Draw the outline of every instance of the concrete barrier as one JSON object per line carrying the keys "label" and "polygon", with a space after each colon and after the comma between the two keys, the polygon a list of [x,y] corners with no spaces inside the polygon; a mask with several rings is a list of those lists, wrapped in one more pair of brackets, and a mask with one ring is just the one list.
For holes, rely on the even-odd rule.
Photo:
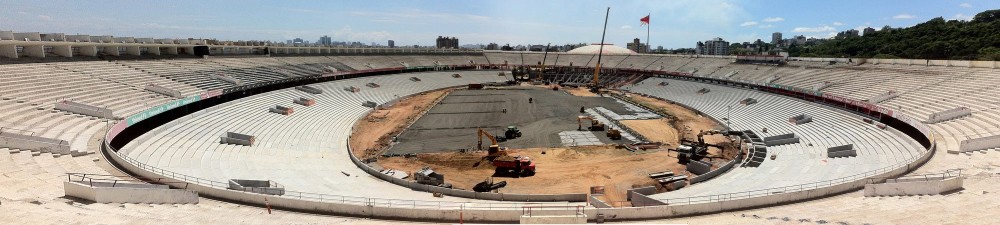
{"label": "concrete barrier", "polygon": [[55,109],[79,114],[101,118],[110,119],[115,119],[113,112],[111,109],[84,104],[71,101],[67,100],[62,100],[64,101],[57,102],[54,107]]}
{"label": "concrete barrier", "polygon": [[153,84],[150,84],[146,86],[145,85],[144,90],[145,90],[171,97],[178,98],[183,98],[182,93],[179,91],[164,87]]}
{"label": "concrete barrier", "polygon": [[898,196],[921,195],[935,195],[954,191],[962,189],[964,177],[950,177],[948,178],[943,178],[915,181],[906,181],[900,182],[893,179],[888,179],[885,183],[873,184],[866,184],[864,188],[864,194],[866,197],[885,196]]}
{"label": "concrete barrier", "polygon": [[936,123],[958,118],[966,116],[970,116],[972,113],[972,109],[965,107],[958,107],[956,108],[947,110],[939,112],[935,112],[928,116],[926,123]]}
{"label": "concrete barrier", "polygon": [[279,114],[284,115],[289,115],[293,113],[294,111],[294,109],[289,107],[286,107],[278,105],[270,109],[269,107],[269,110],[270,112]]}
{"label": "concrete barrier", "polygon": [[711,169],[711,164],[705,162],[699,161],[690,161],[686,166],[686,170],[696,175],[699,175],[707,173],[712,170]]}
{"label": "concrete barrier", "polygon": [[795,125],[799,125],[807,123],[812,122],[812,117],[808,115],[802,114],[799,115],[794,117],[789,118],[789,122],[795,124]]}
{"label": "concrete barrier", "polygon": [[134,184],[127,187],[109,187],[108,185],[92,186],[78,182],[64,181],[65,195],[84,199],[100,203],[129,203],[152,204],[196,204],[199,202],[198,193],[192,191],[177,189],[171,189],[164,185],[150,185]]}
{"label": "concrete barrier", "polygon": [[82,154],[74,151],[71,151],[69,142],[63,140],[25,135],[18,134],[0,131],[0,147],[4,147],[12,149],[31,150],[41,152],[76,156]]}
{"label": "concrete barrier", "polygon": [[656,189],[655,186],[647,186],[645,187],[644,187],[629,189],[626,192],[627,196],[627,200],[631,201],[632,199],[633,194],[651,195],[656,193]]}
{"label": "concrete barrier", "polygon": [[230,83],[237,86],[242,86],[244,82],[236,78],[222,75],[218,75],[212,74],[214,75],[210,75],[210,78],[220,80],[225,82]]}
{"label": "concrete barrier", "polygon": [[296,98],[298,99],[293,99],[293,103],[305,106],[311,106],[315,104],[315,100],[314,99],[304,98]]}
{"label": "concrete barrier", "polygon": [[271,195],[284,195],[285,191],[284,187],[277,183],[273,181],[269,180],[255,180],[235,179],[231,179],[228,181],[229,185],[229,189]]}
{"label": "concrete barrier", "polygon": [[227,132],[225,136],[220,137],[220,144],[235,144],[239,145],[252,146],[255,141],[255,137],[250,135],[241,134],[233,132]]}
{"label": "concrete barrier", "polygon": [[304,85],[300,86],[296,86],[295,89],[298,90],[309,93],[314,94],[321,94],[324,92],[321,90],[307,85]]}
{"label": "concrete barrier", "polygon": [[894,98],[899,96],[899,93],[895,91],[891,90],[886,92],[885,92],[868,99],[868,102],[874,104],[880,103]]}
{"label": "concrete barrier", "polygon": [[743,158],[739,157],[732,160],[720,167],[707,173],[701,174],[691,179],[690,179],[689,183],[692,184],[703,182],[729,171],[733,167]]}
{"label": "concrete barrier", "polygon": [[961,140],[959,150],[949,150],[948,153],[956,154],[959,153],[973,151],[981,150],[1000,147],[1000,135],[994,135],[996,136],[991,136],[971,139]]}
{"label": "concrete barrier", "polygon": [[775,136],[767,137],[763,138],[763,140],[768,147],[781,145],[798,143],[800,142],[800,138],[796,136],[796,135],[792,133],[787,133],[789,134],[784,134]]}
{"label": "concrete barrier", "polygon": [[828,148],[827,150],[828,154],[828,158],[845,157],[853,157],[857,156],[856,150],[854,149],[853,148],[853,144],[846,144],[848,145],[837,146]]}
{"label": "concrete barrier", "polygon": [[596,208],[612,208],[612,206],[599,199],[595,196],[589,196],[589,201],[590,205]]}

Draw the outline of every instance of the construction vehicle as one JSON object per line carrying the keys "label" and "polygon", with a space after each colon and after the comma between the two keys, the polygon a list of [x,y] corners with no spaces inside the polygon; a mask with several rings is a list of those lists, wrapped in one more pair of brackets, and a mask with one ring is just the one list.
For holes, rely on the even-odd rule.
{"label": "construction vehicle", "polygon": [[515,126],[508,126],[506,131],[504,137],[509,140],[521,137],[522,135],[521,131]]}
{"label": "construction vehicle", "polygon": [[[530,176],[535,174],[535,164],[529,157],[515,156],[511,156],[507,155],[506,148],[501,148],[498,144],[496,137],[482,129],[478,129],[479,143],[479,149],[481,150],[483,135],[491,141],[486,158],[492,161],[492,165],[496,168],[496,172],[499,174],[503,173],[512,174],[516,177],[523,176]],[[517,131],[518,137],[520,132],[516,130],[516,127],[508,127],[508,131],[512,128]]]}
{"label": "construction vehicle", "polygon": [[621,132],[620,130],[612,128],[609,127],[607,130],[607,137],[613,140],[621,140],[622,137]]}
{"label": "construction vehicle", "polygon": [[498,174],[505,173],[513,175],[516,177],[523,176],[529,176],[534,175],[536,166],[535,162],[530,159],[530,157],[522,156],[517,156],[501,155],[501,156],[494,158],[492,162],[493,166],[496,167],[496,171]]}
{"label": "construction vehicle", "polygon": [[604,131],[605,129],[605,125],[591,116],[578,116],[578,128],[579,132],[584,130],[582,126],[583,122],[581,121],[585,120],[589,120],[592,122],[591,123],[587,130],[594,131]]}
{"label": "construction vehicle", "polygon": [[490,192],[497,189],[505,187],[508,183],[505,181],[494,183],[492,177],[489,177],[485,180],[477,184],[473,187],[473,190],[477,192]]}
{"label": "construction vehicle", "polygon": [[487,137],[491,142],[491,144],[488,149],[488,156],[493,157],[506,154],[505,152],[501,154],[501,149],[498,143],[498,139],[493,135],[483,129],[479,128],[477,133],[479,138],[478,145],[478,149],[482,151],[483,136]]}
{"label": "construction vehicle", "polygon": [[734,135],[738,136],[744,134],[740,131],[716,130],[708,130],[706,131],[702,131],[697,134],[697,142],[682,139],[681,143],[675,151],[679,152],[678,161],[681,164],[686,164],[691,161],[696,161],[700,160],[708,155],[708,148],[713,147],[723,149],[722,146],[705,143],[704,138],[705,135],[720,135],[718,134],[729,136]]}

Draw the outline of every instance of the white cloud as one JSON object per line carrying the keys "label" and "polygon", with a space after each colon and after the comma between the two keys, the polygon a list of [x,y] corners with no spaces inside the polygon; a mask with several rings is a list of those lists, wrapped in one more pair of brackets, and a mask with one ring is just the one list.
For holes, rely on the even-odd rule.
{"label": "white cloud", "polygon": [[845,25],[844,23],[840,22],[833,22],[832,25],[835,26],[841,26]]}
{"label": "white cloud", "polygon": [[973,19],[973,16],[968,16],[961,13],[957,14],[951,19],[956,20],[965,21],[969,21]]}
{"label": "white cloud", "polygon": [[836,29],[830,26],[822,26],[820,27],[797,27],[793,29],[793,32],[800,33],[815,33],[828,32],[832,32]]}
{"label": "white cloud", "polygon": [[754,21],[749,21],[745,22],[739,25],[742,26],[753,26],[758,25],[758,22]]}
{"label": "white cloud", "polygon": [[49,16],[45,15],[39,15],[36,17],[40,20],[45,21],[53,21],[53,18]]}
{"label": "white cloud", "polygon": [[17,13],[22,15],[26,15],[28,13],[21,11],[17,12]]}
{"label": "white cloud", "polygon": [[767,24],[763,25],[757,27],[759,28],[773,28],[774,26],[770,24]]}
{"label": "white cloud", "polygon": [[763,19],[764,22],[779,22],[784,21],[784,18],[780,17],[771,17]]}
{"label": "white cloud", "polygon": [[901,14],[894,16],[891,18],[896,19],[912,19],[916,18],[916,16],[908,14]]}
{"label": "white cloud", "polygon": [[958,6],[966,8],[971,8],[972,6],[971,4],[967,3],[962,3]]}
{"label": "white cloud", "polygon": [[625,26],[621,26],[620,29],[626,30],[628,29],[632,29],[632,27],[628,25],[623,25]]}

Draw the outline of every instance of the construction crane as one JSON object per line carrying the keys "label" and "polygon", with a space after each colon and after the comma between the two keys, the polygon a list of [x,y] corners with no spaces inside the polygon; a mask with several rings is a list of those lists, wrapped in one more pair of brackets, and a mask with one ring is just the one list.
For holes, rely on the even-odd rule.
{"label": "construction crane", "polygon": [[705,143],[704,138],[705,135],[717,135],[734,136],[742,135],[743,131],[717,130],[708,130],[706,131],[702,131],[697,134],[697,142],[686,140],[681,140],[681,143],[675,151],[679,151],[678,160],[680,164],[685,164],[691,160],[699,160],[707,156],[709,147],[713,147],[723,149],[723,147],[718,145],[710,144]]}

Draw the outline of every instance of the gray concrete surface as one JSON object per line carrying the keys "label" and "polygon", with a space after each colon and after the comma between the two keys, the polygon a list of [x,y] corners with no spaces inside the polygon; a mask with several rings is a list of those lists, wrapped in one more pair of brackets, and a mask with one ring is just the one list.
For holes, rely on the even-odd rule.
{"label": "gray concrete surface", "polygon": [[[463,149],[476,149],[478,140],[476,129],[481,127],[494,134],[502,135],[507,126],[513,125],[519,127],[523,134],[521,138],[506,141],[499,145],[514,148],[547,147],[557,147],[564,146],[558,133],[564,131],[574,131],[578,128],[577,119],[580,107],[603,107],[619,114],[635,114],[625,109],[624,105],[611,98],[573,96],[561,91],[554,91],[546,89],[525,89],[523,90],[459,90],[450,94],[399,136],[398,143],[389,150],[387,154],[425,153],[453,151]],[[604,132],[598,132],[594,134],[604,143],[616,143],[606,137]],[[528,98],[534,98],[534,103],[528,104]],[[484,148],[489,145],[489,141],[484,139]]]}

